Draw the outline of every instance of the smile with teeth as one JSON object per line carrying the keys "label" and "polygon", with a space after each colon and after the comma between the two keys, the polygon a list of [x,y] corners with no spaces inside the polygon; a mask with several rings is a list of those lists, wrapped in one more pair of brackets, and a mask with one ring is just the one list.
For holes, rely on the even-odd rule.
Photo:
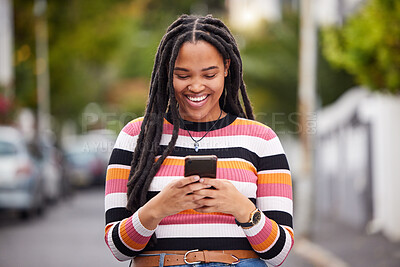
{"label": "smile with teeth", "polygon": [[190,96],[186,96],[190,101],[194,102],[198,102],[202,101],[207,98],[208,95],[205,95],[197,97]]}

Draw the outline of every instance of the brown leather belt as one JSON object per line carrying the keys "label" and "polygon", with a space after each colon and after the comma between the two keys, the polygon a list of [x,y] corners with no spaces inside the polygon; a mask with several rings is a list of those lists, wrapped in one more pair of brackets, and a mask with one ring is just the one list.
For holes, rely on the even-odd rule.
{"label": "brown leather belt", "polygon": [[251,258],[260,258],[254,251],[250,250],[210,250],[212,251],[205,250],[201,251],[197,250],[191,250],[189,251],[148,251],[144,252],[140,255],[134,258],[133,261],[135,267],[142,267],[159,266],[160,255],[153,255],[156,254],[160,254],[165,253],[164,266],[180,265],[205,263],[216,262],[221,263],[234,264],[238,263],[240,259]]}

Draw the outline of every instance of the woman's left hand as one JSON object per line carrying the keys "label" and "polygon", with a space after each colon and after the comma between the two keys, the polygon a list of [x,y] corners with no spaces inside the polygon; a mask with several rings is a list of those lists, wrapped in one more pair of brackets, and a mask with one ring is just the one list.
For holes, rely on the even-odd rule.
{"label": "woman's left hand", "polygon": [[249,221],[251,212],[256,208],[254,204],[244,195],[237,190],[237,189],[230,181],[223,179],[201,178],[199,182],[212,186],[216,189],[204,189],[196,191],[193,193],[206,197],[195,202],[203,206],[195,210],[198,212],[206,213],[215,212],[219,212],[233,215],[239,222],[245,222]]}

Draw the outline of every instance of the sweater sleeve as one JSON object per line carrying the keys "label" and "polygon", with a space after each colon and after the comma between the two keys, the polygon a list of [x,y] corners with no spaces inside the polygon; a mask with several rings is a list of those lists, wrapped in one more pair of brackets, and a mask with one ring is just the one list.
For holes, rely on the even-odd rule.
{"label": "sweater sleeve", "polygon": [[293,205],[291,176],[288,162],[279,139],[273,131],[269,128],[268,138],[265,138],[265,148],[266,152],[259,159],[259,165],[257,169],[257,188],[256,205],[262,212],[262,219],[257,225],[244,231],[253,249],[266,261],[268,265],[277,266],[281,265],[284,261],[289,253],[294,243],[293,220]]}
{"label": "sweater sleeve", "polygon": [[141,223],[138,216],[139,210],[133,214],[126,209],[127,199],[127,186],[132,158],[132,153],[136,144],[137,137],[140,130],[141,118],[131,122],[124,127],[120,133],[117,139],[111,155],[106,175],[105,198],[105,218],[106,222],[105,231],[105,241],[112,253],[118,260],[123,261],[129,260],[139,254],[144,249],[155,230],[147,230]]}

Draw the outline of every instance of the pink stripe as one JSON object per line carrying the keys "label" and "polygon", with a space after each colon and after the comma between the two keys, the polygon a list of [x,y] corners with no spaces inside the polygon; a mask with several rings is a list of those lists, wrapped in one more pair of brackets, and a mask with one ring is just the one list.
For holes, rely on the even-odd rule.
{"label": "pink stripe", "polygon": [[[259,125],[235,125],[219,129],[211,132],[206,136],[211,137],[231,136],[240,135],[244,135],[262,138],[266,140],[270,140],[276,137],[276,134],[269,128],[265,126]],[[172,134],[173,129],[173,125],[169,124],[164,124],[164,132],[162,133],[168,134]],[[200,137],[204,136],[205,132],[206,131],[196,132],[191,131],[192,137],[196,138],[196,137],[200,138]],[[179,128],[179,136],[185,136],[189,137],[188,131]]]}
{"label": "pink stripe", "polygon": [[107,195],[113,193],[126,193],[127,191],[127,184],[128,180],[126,179],[111,179],[106,181],[105,191],[105,195]]}
{"label": "pink stripe", "polygon": [[197,214],[176,214],[167,217],[163,219],[160,223],[160,225],[183,224],[235,224],[234,219],[234,217],[230,215],[225,215]]}
{"label": "pink stripe", "polygon": [[128,218],[126,223],[125,226],[126,231],[129,237],[137,243],[143,245],[147,243],[151,236],[149,237],[144,236],[137,232],[132,223],[132,217],[131,217],[129,218]]}
{"label": "pink stripe", "polygon": [[256,235],[252,236],[247,236],[247,237],[249,241],[252,245],[257,245],[263,242],[268,238],[272,231],[272,225],[270,220],[268,219],[267,218],[263,227]]}
{"label": "pink stripe", "polygon": [[157,176],[184,176],[184,166],[178,165],[161,165],[161,166],[158,172],[157,171]]}
{"label": "pink stripe", "polygon": [[217,178],[220,179],[225,179],[233,181],[248,182],[250,182],[256,184],[257,182],[257,177],[252,171],[248,170],[239,169],[225,168],[218,168],[217,171]]}
{"label": "pink stripe", "polygon": [[259,184],[258,187],[257,196],[259,197],[272,196],[285,197],[291,199],[292,199],[292,188],[290,185],[282,184],[278,184],[274,183],[276,184]]}
{"label": "pink stripe", "polygon": [[137,120],[137,121],[129,123],[121,130],[129,135],[134,136],[139,134],[142,122],[142,120]]}

